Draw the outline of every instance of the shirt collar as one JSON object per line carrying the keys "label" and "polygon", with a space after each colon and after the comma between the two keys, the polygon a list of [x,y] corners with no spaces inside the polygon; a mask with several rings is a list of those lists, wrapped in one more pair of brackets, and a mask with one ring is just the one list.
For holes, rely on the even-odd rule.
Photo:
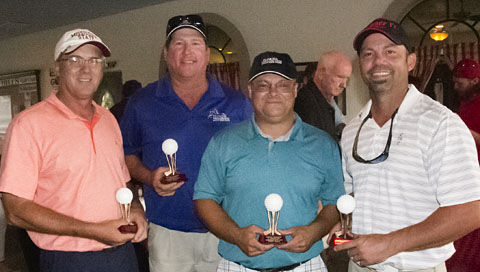
{"label": "shirt collar", "polygon": [[[418,90],[413,84],[409,84],[408,87],[409,87],[407,93],[404,98],[398,110],[396,119],[397,118],[410,111],[411,108],[422,98],[422,94]],[[371,98],[367,103],[362,109],[358,115],[358,118],[362,119],[369,114],[371,108],[372,102]]]}
{"label": "shirt collar", "polygon": [[[166,77],[161,80],[160,79],[157,83],[158,86],[155,92],[157,96],[162,97],[168,97],[177,96],[173,88],[171,81],[171,79],[169,73]],[[209,95],[212,97],[217,97],[221,98],[226,96],[221,85],[218,81],[214,79],[211,75],[207,73],[208,87],[207,91],[204,93]]]}
{"label": "shirt collar", "polygon": [[[53,91],[48,98],[47,97],[46,102],[52,105],[68,118],[71,119],[78,119],[83,121],[87,121],[85,119],[72,112],[62,101],[61,102]],[[92,104],[94,107],[95,111],[92,120],[101,118],[100,117],[101,111],[101,107],[92,100]]]}
{"label": "shirt collar", "polygon": [[294,112],[295,118],[294,124],[292,127],[286,134],[279,137],[275,139],[271,136],[262,132],[259,128],[257,123],[256,123],[254,115],[252,115],[251,120],[252,127],[251,134],[251,138],[253,138],[257,136],[260,136],[269,140],[270,141],[276,142],[289,141],[290,139],[295,140],[299,140],[303,139],[303,130],[301,129],[301,125],[302,121],[300,117],[295,113]]}

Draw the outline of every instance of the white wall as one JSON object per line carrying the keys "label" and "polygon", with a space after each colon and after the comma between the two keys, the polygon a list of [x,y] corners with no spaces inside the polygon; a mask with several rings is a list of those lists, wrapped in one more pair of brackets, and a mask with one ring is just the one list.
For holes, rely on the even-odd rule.
{"label": "white wall", "polygon": [[211,13],[216,14],[230,21],[243,36],[248,52],[244,52],[249,64],[258,53],[268,50],[290,53],[295,62],[313,61],[317,59],[321,51],[335,49],[345,52],[354,63],[354,74],[347,89],[347,115],[349,119],[358,112],[369,96],[358,72],[358,63],[352,44],[355,35],[372,20],[383,15],[394,0],[257,0],[210,0],[206,1],[180,0],[127,12],[6,40],[0,41],[0,74],[36,69],[41,70],[41,89],[43,98],[47,97],[51,89],[50,84],[49,70],[53,65],[53,52],[56,42],[65,31],[79,27],[88,28],[97,34],[108,44],[112,51],[112,59],[118,63],[112,70],[122,70],[124,80],[136,79],[145,84],[157,80],[159,63],[167,20],[174,15],[196,13]]}

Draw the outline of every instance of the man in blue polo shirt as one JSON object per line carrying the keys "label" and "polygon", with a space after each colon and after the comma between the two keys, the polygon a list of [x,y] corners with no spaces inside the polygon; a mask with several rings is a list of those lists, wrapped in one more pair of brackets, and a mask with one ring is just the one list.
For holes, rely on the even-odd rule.
{"label": "man in blue polo shirt", "polygon": [[[168,21],[166,42],[164,53],[169,72],[166,78],[150,84],[136,93],[130,100],[120,124],[124,140],[125,159],[132,177],[144,183],[144,194],[146,205],[146,215],[150,222],[149,231],[149,259],[151,271],[211,271],[216,268],[219,260],[217,251],[218,239],[208,232],[193,212],[193,187],[197,178],[201,157],[211,137],[222,128],[249,118],[252,112],[251,104],[243,94],[219,83],[206,74],[206,69],[209,59],[210,52],[206,43],[205,26],[200,16],[196,15],[174,16]],[[178,170],[186,175],[188,181],[163,184],[159,181],[168,169],[165,155],[162,151],[162,142],[170,137],[178,142],[177,161]]]}
{"label": "man in blue polo shirt", "polygon": [[[255,57],[250,73],[249,94],[255,113],[254,118],[228,128],[213,137],[204,153],[198,179],[195,185],[194,199],[197,210],[211,232],[221,239],[219,246],[219,252],[222,257],[217,271],[302,271],[327,271],[323,262],[319,255],[323,248],[322,238],[338,220],[338,213],[335,206],[338,197],[344,194],[340,154],[336,143],[327,133],[303,122],[293,110],[295,98],[297,94],[296,69],[289,55],[273,52],[265,52]],[[279,194],[284,199],[278,222],[279,232],[287,236],[288,243],[278,246],[263,244],[258,241],[256,236],[268,228],[269,222],[264,204],[265,197],[272,193]],[[317,216],[317,211],[319,199],[324,207]]]}

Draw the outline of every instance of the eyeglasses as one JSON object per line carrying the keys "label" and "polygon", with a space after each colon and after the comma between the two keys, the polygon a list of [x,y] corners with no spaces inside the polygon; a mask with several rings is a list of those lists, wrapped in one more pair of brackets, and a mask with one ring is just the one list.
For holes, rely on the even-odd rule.
{"label": "eyeglasses", "polygon": [[99,67],[105,64],[105,59],[103,58],[95,58],[85,59],[79,56],[68,56],[68,57],[60,59],[62,61],[67,61],[69,65],[74,66],[72,67],[78,68],[82,67],[87,63],[92,67]]}
{"label": "eyeglasses", "polygon": [[205,25],[204,25],[202,17],[198,15],[193,14],[189,15],[183,15],[177,16],[170,18],[167,24],[167,30],[166,28],[167,38],[179,27],[183,25],[189,25],[196,28],[198,30],[205,36]]}
{"label": "eyeglasses", "polygon": [[391,144],[392,134],[392,130],[394,118],[398,112],[398,108],[392,115],[388,139],[384,150],[381,154],[373,159],[369,160],[366,160],[359,156],[357,152],[358,141],[361,129],[368,119],[372,117],[371,112],[365,117],[360,126],[355,137],[354,142],[352,154],[353,158],[358,162],[368,164],[376,164],[384,161],[388,158],[389,154],[389,149]]}
{"label": "eyeglasses", "polygon": [[254,92],[259,93],[267,93],[274,88],[274,89],[283,94],[288,94],[292,92],[293,90],[294,80],[282,80],[280,81],[275,84],[262,80],[259,81],[254,81],[253,80],[252,85]]}

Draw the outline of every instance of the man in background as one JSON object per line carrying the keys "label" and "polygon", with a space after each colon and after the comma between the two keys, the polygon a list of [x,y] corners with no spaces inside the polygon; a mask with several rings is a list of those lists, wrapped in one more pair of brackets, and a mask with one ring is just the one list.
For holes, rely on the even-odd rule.
{"label": "man in background", "polygon": [[121,133],[114,117],[110,112],[93,102],[93,96],[103,76],[103,66],[106,57],[110,56],[110,51],[98,36],[86,29],[76,29],[65,33],[57,43],[54,54],[55,70],[58,81],[58,92],[51,94],[48,98],[15,116],[8,128],[1,161],[0,190],[8,221],[12,224],[28,230],[29,236],[40,249],[40,271],[138,271],[134,249],[129,241],[137,242],[146,238],[146,223],[142,206],[137,200],[132,203],[130,219],[138,225],[137,233],[121,233],[118,228],[129,223],[122,216],[119,204],[115,197],[118,189],[125,187],[130,178],[123,156]]}
{"label": "man in background", "polygon": [[312,79],[303,88],[299,90],[298,95],[295,101],[295,112],[299,114],[303,121],[327,132],[338,142],[344,126],[344,116],[335,101],[334,98],[342,93],[346,87],[348,79],[352,73],[352,66],[350,60],[340,52],[336,51],[330,51],[322,54],[318,62],[316,71]]}
{"label": "man in background", "polygon": [[122,93],[123,97],[121,101],[116,104],[111,108],[110,107],[110,112],[114,115],[118,122],[119,121],[120,121],[122,115],[128,102],[130,97],[139,89],[143,87],[142,86],[141,83],[136,80],[128,80],[123,84],[122,89]]}
{"label": "man in background", "polygon": [[476,144],[478,157],[480,157],[480,66],[478,62],[470,59],[464,59],[455,66],[453,73],[454,89],[459,95],[461,100],[459,108],[457,113],[465,123],[470,130]]}
{"label": "man in background", "polygon": [[[210,52],[206,38],[206,28],[201,17],[197,15],[182,15],[170,18],[167,25],[164,53],[169,73],[165,78],[150,84],[136,93],[128,103],[120,124],[123,136],[126,163],[133,178],[143,183],[147,217],[150,221],[149,234],[149,258],[151,271],[181,272],[186,271],[214,271],[220,259],[217,252],[218,239],[208,231],[198,218],[193,209],[193,188],[197,178],[202,155],[211,137],[222,128],[249,118],[252,111],[250,102],[240,91],[234,90],[218,82],[206,73]],[[165,184],[161,182],[169,168],[165,155],[162,150],[162,142],[170,138],[174,139],[178,144],[176,159],[177,170],[185,174],[188,180],[184,182],[176,182]]]}
{"label": "man in background", "polygon": [[[480,154],[480,67],[479,63],[471,59],[463,59],[454,67],[453,74],[454,89],[458,94],[460,98],[460,105],[457,112],[460,117],[465,123],[470,130],[476,144],[477,158]],[[448,271],[462,271],[467,272],[472,271],[477,271],[480,266],[480,230],[478,229],[458,240],[454,242],[456,252],[446,263]]]}

